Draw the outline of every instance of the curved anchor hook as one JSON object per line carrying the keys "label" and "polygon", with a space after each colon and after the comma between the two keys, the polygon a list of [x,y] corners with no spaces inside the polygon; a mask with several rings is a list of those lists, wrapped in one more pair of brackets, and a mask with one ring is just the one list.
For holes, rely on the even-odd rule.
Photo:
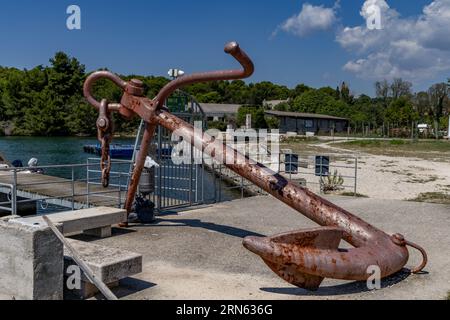
{"label": "curved anchor hook", "polygon": [[[391,236],[369,224],[345,210],[311,192],[307,189],[292,183],[263,165],[255,162],[218,140],[211,141],[210,137],[198,134],[192,125],[173,115],[163,106],[169,95],[182,86],[199,82],[242,79],[251,76],[255,70],[251,60],[235,41],[225,46],[225,52],[231,55],[242,65],[243,69],[199,73],[181,77],[167,84],[154,99],[143,97],[143,84],[138,80],[124,81],[110,72],[100,71],[89,76],[84,86],[84,93],[89,103],[98,109],[102,106],[91,94],[93,86],[98,79],[106,78],[118,85],[124,93],[120,104],[107,104],[107,110],[121,113],[124,117],[140,116],[146,123],[146,128],[138,157],[130,184],[125,207],[130,212],[149,146],[158,125],[180,135],[201,151],[214,158],[224,160],[227,167],[323,227],[314,229],[295,231],[271,237],[248,237],[244,239],[243,245],[252,252],[260,256],[273,271],[288,282],[301,287],[313,290],[319,287],[324,278],[330,278],[348,280],[368,280],[368,267],[379,266],[383,278],[400,271],[406,264],[409,258],[408,245],[416,248],[423,254],[423,262],[420,267],[414,269],[413,272],[420,272],[427,264],[427,257],[424,249],[406,240],[399,234]],[[340,249],[339,244],[343,239],[354,247],[350,249]]]}

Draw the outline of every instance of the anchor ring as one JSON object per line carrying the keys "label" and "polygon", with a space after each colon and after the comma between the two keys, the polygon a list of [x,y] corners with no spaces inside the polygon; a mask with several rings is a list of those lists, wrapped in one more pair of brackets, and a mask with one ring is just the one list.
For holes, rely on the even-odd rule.
{"label": "anchor ring", "polygon": [[413,248],[419,251],[422,255],[423,259],[421,265],[411,270],[411,273],[416,274],[420,273],[426,266],[428,262],[428,257],[426,252],[425,249],[418,245],[405,239],[406,238],[402,235],[400,234],[396,234],[391,237],[391,238],[393,242],[397,245],[402,246],[408,246]]}

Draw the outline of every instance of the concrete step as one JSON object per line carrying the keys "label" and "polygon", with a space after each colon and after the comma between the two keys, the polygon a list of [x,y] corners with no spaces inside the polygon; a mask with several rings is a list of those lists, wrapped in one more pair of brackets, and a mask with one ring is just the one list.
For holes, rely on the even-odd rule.
{"label": "concrete step", "polygon": [[[97,207],[88,209],[50,214],[48,216],[54,223],[60,226],[61,232],[65,235],[70,235],[83,232],[87,234],[103,238],[111,236],[111,226],[127,221],[126,211],[122,209],[103,207]],[[23,218],[13,220],[28,225],[42,225],[47,226],[41,216],[34,216]]]}
{"label": "concrete step", "polygon": [[[142,272],[142,255],[136,253],[98,245],[90,242],[84,242],[71,239],[67,239],[94,273],[95,276],[106,284],[111,287],[117,286],[120,280]],[[87,299],[98,293],[97,289],[87,278],[81,271],[81,280],[79,288],[72,288],[75,280],[73,270],[67,269],[71,266],[76,265],[70,252],[65,248],[64,250],[65,296],[69,298],[76,298]]]}

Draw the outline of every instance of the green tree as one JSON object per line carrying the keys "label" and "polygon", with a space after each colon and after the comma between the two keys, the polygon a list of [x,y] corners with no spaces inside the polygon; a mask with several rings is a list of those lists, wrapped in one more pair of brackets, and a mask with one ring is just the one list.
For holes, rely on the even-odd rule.
{"label": "green tree", "polygon": [[414,108],[412,102],[408,98],[403,96],[395,100],[391,103],[386,111],[386,119],[390,122],[399,124],[404,126],[408,126],[412,123],[410,122],[419,120],[419,116],[418,112]]}
{"label": "green tree", "polygon": [[266,121],[264,109],[262,107],[256,106],[243,106],[238,110],[237,119],[236,119],[238,127],[244,126],[246,123],[246,118],[247,114],[251,114],[252,118],[252,128],[257,129],[267,129],[268,125]]}
{"label": "green tree", "polygon": [[292,104],[292,111],[299,112],[322,114],[337,116],[347,117],[351,113],[348,105],[344,102],[340,100],[335,100],[334,95],[335,91],[330,87],[331,91],[327,88],[323,88],[318,90],[311,90],[306,92],[300,96],[295,99]]}

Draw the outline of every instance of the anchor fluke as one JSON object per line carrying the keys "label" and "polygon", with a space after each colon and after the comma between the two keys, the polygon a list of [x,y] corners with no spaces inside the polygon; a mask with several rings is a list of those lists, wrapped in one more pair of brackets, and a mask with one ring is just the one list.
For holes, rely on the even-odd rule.
{"label": "anchor fluke", "polygon": [[312,274],[316,268],[304,265],[305,259],[313,258],[314,254],[322,250],[337,250],[343,236],[344,231],[338,228],[326,227],[291,232],[278,235],[271,237],[248,237],[244,239],[243,244],[248,250],[260,256],[273,272],[289,283],[298,287],[310,290],[317,290],[324,279],[324,277]]}

